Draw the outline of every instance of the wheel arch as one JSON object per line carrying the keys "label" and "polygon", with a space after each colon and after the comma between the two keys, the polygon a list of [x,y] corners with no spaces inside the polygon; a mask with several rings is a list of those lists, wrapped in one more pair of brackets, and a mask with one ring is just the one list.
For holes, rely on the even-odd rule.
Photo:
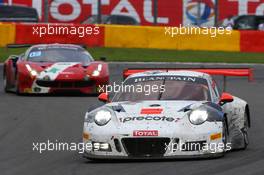
{"label": "wheel arch", "polygon": [[223,120],[224,123],[225,121],[227,129],[227,133],[229,136],[229,125],[227,117],[227,115],[228,114],[224,113]]}

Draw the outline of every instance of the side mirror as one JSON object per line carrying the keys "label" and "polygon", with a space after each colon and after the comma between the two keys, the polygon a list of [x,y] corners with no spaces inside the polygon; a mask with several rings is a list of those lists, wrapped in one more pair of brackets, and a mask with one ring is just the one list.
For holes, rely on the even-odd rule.
{"label": "side mirror", "polygon": [[100,57],[100,61],[106,61],[107,60],[106,57]]}
{"label": "side mirror", "polygon": [[98,100],[106,103],[109,102],[109,97],[107,93],[102,93],[98,96]]}
{"label": "side mirror", "polygon": [[9,58],[14,61],[18,60],[19,56],[15,55],[11,55]]}
{"label": "side mirror", "polygon": [[13,66],[16,67],[16,64],[19,58],[20,57],[16,55],[12,55],[8,58],[11,60],[12,60]]}
{"label": "side mirror", "polygon": [[223,92],[221,96],[220,103],[222,105],[226,103],[234,102],[233,101],[234,99],[232,95],[228,93]]}

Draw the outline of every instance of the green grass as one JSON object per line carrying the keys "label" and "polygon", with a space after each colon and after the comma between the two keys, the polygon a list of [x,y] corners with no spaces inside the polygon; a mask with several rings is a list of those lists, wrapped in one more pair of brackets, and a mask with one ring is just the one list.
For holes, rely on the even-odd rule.
{"label": "green grass", "polygon": [[[202,51],[185,51],[169,50],[147,49],[137,49],[115,48],[88,48],[89,52],[93,55],[93,57],[97,59],[101,57],[106,57],[108,61],[112,61],[143,62],[205,62],[238,63],[264,63],[264,53],[250,53],[228,52],[224,52]],[[9,55],[22,53],[26,48],[20,49],[12,49],[0,48],[0,62],[3,62]]]}

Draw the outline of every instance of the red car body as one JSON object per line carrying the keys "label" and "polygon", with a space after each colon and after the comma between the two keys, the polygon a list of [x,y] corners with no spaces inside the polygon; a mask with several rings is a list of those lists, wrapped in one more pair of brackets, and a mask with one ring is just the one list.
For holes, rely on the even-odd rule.
{"label": "red car body", "polygon": [[[81,47],[76,45],[62,44],[49,44],[45,45],[37,45],[30,48],[23,54],[19,56],[11,56],[5,61],[4,66],[4,85],[5,91],[13,91],[19,94],[27,93],[40,94],[62,92],[78,92],[86,94],[97,94],[101,88],[109,83],[109,73],[108,64],[104,62],[99,61],[95,61],[91,58],[88,64],[84,64],[75,60],[67,60],[67,62],[31,61],[28,58],[30,54],[36,56],[48,48],[55,50],[56,54],[60,56],[60,49],[74,49],[78,52],[87,52],[88,56],[90,54]],[[41,50],[31,51],[34,49],[36,50],[36,48]]]}

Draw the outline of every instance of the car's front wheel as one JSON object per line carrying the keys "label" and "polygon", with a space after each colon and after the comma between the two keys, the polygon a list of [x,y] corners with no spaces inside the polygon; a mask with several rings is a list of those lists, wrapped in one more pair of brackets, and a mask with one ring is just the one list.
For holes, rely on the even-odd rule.
{"label": "car's front wheel", "polygon": [[249,125],[248,115],[247,112],[245,112],[244,117],[244,128],[242,130],[243,135],[244,139],[244,144],[242,148],[242,149],[246,149],[249,143],[248,131]]}
{"label": "car's front wheel", "polygon": [[9,92],[8,85],[8,83],[5,70],[4,69],[3,78],[3,87],[5,92]]}
{"label": "car's front wheel", "polygon": [[223,122],[222,135],[222,141],[224,145],[225,150],[223,151],[225,152],[227,148],[225,147],[227,147],[228,139],[228,127],[226,119],[225,118]]}
{"label": "car's front wheel", "polygon": [[15,84],[15,91],[17,95],[21,95],[20,87],[19,82],[19,78],[17,74]]}
{"label": "car's front wheel", "polygon": [[7,80],[5,74],[3,77],[3,81],[4,91],[7,92],[8,92],[7,84]]}

